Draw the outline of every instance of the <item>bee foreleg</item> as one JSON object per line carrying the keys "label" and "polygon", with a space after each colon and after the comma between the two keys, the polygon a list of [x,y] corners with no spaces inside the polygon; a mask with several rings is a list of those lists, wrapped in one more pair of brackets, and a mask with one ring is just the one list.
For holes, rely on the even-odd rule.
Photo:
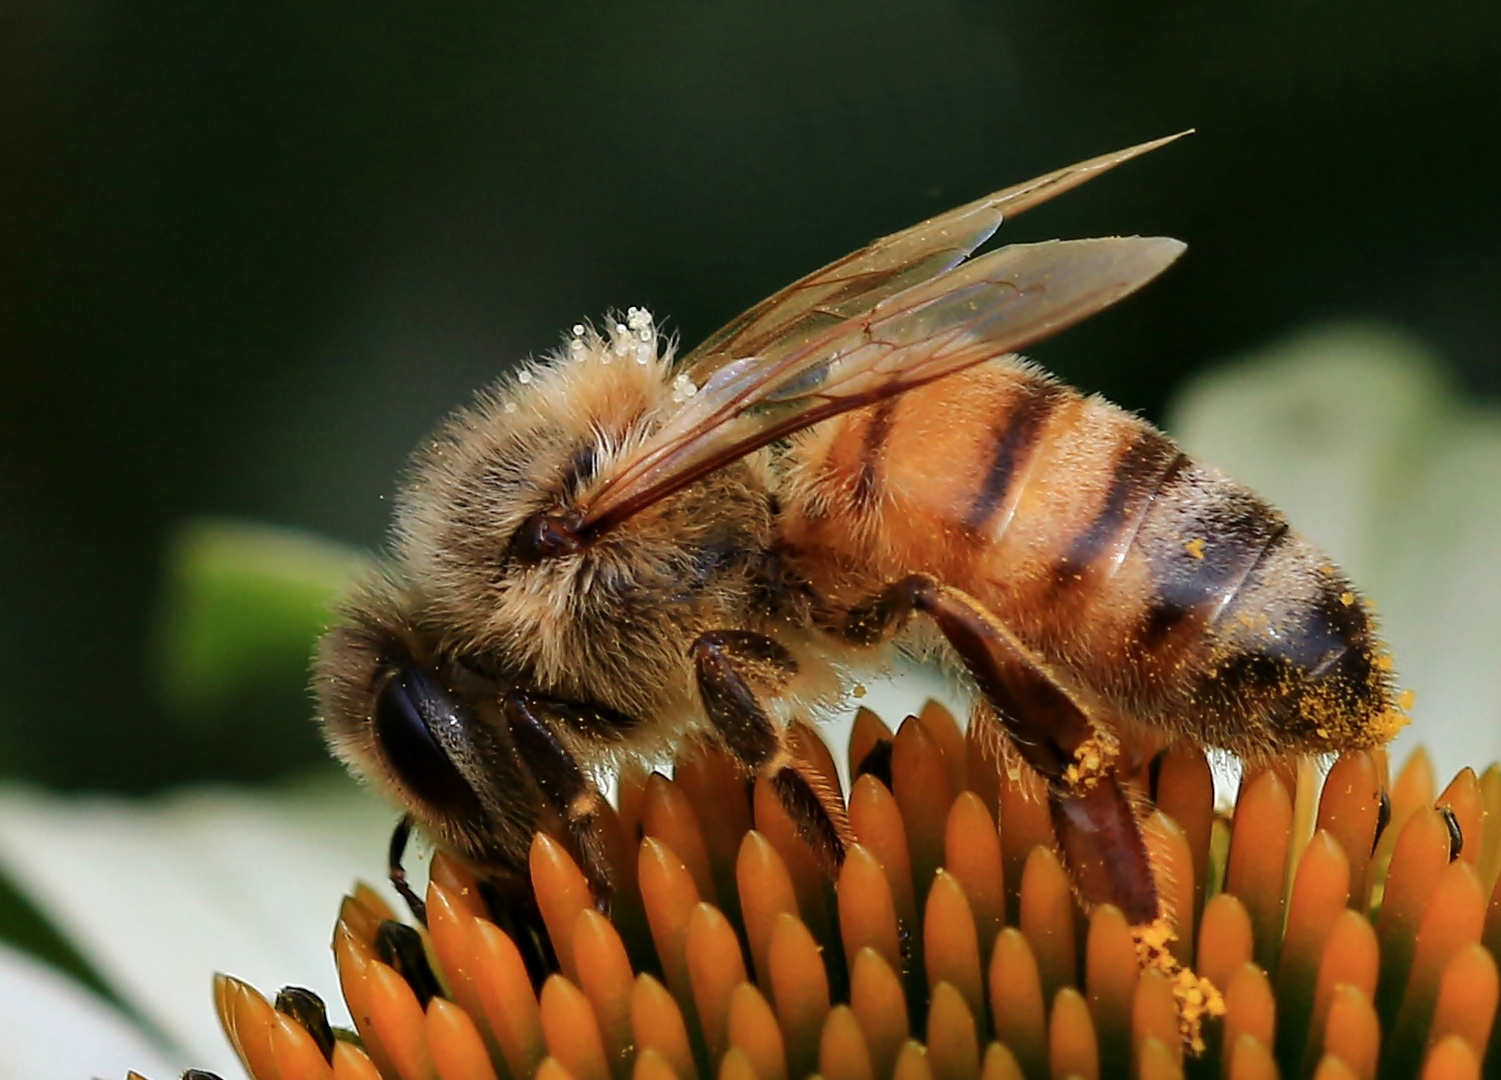
{"label": "bee foreleg", "polygon": [[767,712],[757,691],[772,696],[783,690],[797,671],[797,662],[782,645],[762,635],[743,631],[715,631],[700,636],[691,648],[700,694],[706,713],[725,747],[750,774],[765,778],[815,854],[830,871],[837,870],[852,839],[843,804],[828,782],[795,753],[786,733]]}
{"label": "bee foreleg", "polygon": [[856,641],[874,641],[894,631],[912,611],[929,615],[969,672],[1025,761],[1046,780],[1051,817],[1061,853],[1084,905],[1115,904],[1133,925],[1153,923],[1162,913],[1144,839],[1129,800],[1118,781],[1114,767],[1115,743],[1097,729],[1083,709],[1021,642],[974,599],[925,575],[913,575],[888,586],[873,602],[850,611],[845,624],[848,635]]}
{"label": "bee foreleg", "polygon": [[414,918],[425,926],[427,922],[425,902],[411,886],[403,864],[406,848],[415,823],[411,814],[403,814],[393,830],[388,849],[388,877],[392,886],[406,903]]}
{"label": "bee foreleg", "polygon": [[504,700],[503,709],[517,753],[524,762],[548,806],[562,818],[581,864],[581,869],[599,906],[606,906],[611,890],[611,878],[603,839],[599,833],[599,815],[604,799],[554,732],[554,727],[566,724],[577,714],[595,709],[525,691],[511,691]]}

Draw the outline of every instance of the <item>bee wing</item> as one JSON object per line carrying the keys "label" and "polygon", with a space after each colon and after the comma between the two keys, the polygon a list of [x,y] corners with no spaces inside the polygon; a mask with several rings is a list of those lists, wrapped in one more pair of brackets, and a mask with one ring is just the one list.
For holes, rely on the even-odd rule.
{"label": "bee wing", "polygon": [[883,238],[808,275],[754,306],[705,340],[683,359],[682,370],[696,385],[705,385],[722,366],[754,355],[771,362],[903,290],[952,270],[995,233],[1002,221],[1100,175],[1114,167],[1182,137],[1183,132],[1083,161],[988,195]]}
{"label": "bee wing", "polygon": [[624,461],[582,507],[582,531],[597,534],[712,471],[768,443],[834,415],[869,404],[1015,350],[1084,319],[1144,285],[1178,257],[1185,245],[1169,238],[1124,237],[1012,245],[981,256],[870,304],[868,309],[792,345],[777,338],[772,356],[753,355],[722,362],[655,434]]}

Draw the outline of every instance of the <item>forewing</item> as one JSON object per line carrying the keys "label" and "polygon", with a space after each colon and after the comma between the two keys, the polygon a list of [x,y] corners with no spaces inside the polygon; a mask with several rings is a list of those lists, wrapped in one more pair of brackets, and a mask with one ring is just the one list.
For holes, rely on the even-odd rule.
{"label": "forewing", "polygon": [[1180,138],[1180,133],[1087,160],[988,195],[879,240],[808,275],[756,305],[713,334],[684,358],[682,370],[695,384],[703,385],[725,366],[752,355],[769,364],[911,286],[939,276],[959,265],[994,233],[1001,221],[1077,186],[1125,162]]}
{"label": "forewing", "polygon": [[596,535],[711,471],[770,442],[836,414],[864,406],[1033,343],[1116,302],[1158,275],[1184,250],[1182,242],[1166,238],[1128,237],[1061,241],[1009,246],[979,257],[882,300],[781,352],[774,360],[754,355],[723,362],[654,436],[625,461],[583,507],[583,529]]}

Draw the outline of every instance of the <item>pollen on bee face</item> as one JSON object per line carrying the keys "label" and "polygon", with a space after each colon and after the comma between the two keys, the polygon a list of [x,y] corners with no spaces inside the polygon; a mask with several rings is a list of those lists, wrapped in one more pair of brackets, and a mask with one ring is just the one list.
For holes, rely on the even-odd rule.
{"label": "pollen on bee face", "polygon": [[1150,844],[1169,876],[1175,917],[1134,928],[1109,904],[1086,915],[1069,900],[1069,881],[1048,843],[1047,810],[1010,778],[991,744],[932,705],[893,732],[865,711],[851,736],[850,824],[857,838],[833,887],[766,781],[750,787],[722,752],[696,745],[680,754],[673,778],[636,772],[621,779],[618,810],[603,810],[616,873],[609,918],[600,914],[565,843],[538,833],[529,859],[536,906],[498,910],[472,875],[446,855],[433,860],[421,954],[413,965],[383,950],[395,914],[368,888],[345,900],[335,935],[336,965],[357,1031],[317,1038],[320,1011],[273,1005],[243,983],[220,977],[215,1001],[232,1043],[255,1080],[341,1076],[569,1078],[846,1077],[1159,1076],[1474,1076],[1501,1056],[1491,1045],[1500,993],[1501,918],[1487,917],[1501,872],[1501,767],[1463,773],[1439,795],[1421,751],[1385,790],[1382,752],[1347,752],[1332,768],[1320,794],[1310,768],[1262,770],[1246,777],[1232,818],[1215,812],[1211,771],[1201,749],[1182,745],[1157,758]]}

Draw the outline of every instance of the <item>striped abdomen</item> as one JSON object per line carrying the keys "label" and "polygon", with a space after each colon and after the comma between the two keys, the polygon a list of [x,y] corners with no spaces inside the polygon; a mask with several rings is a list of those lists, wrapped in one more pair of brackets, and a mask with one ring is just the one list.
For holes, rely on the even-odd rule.
{"label": "striped abdomen", "polygon": [[858,605],[884,583],[914,572],[929,573],[977,598],[1113,723],[1184,736],[1250,756],[1380,745],[1400,726],[1390,687],[1389,662],[1366,609],[1338,568],[1288,527],[1283,515],[1234,482],[1192,461],[1152,426],[1096,397],[1087,398],[1027,366],[1000,361],[919,389],[813,430],[797,442],[784,494],[783,538],[817,591],[837,605]]}

